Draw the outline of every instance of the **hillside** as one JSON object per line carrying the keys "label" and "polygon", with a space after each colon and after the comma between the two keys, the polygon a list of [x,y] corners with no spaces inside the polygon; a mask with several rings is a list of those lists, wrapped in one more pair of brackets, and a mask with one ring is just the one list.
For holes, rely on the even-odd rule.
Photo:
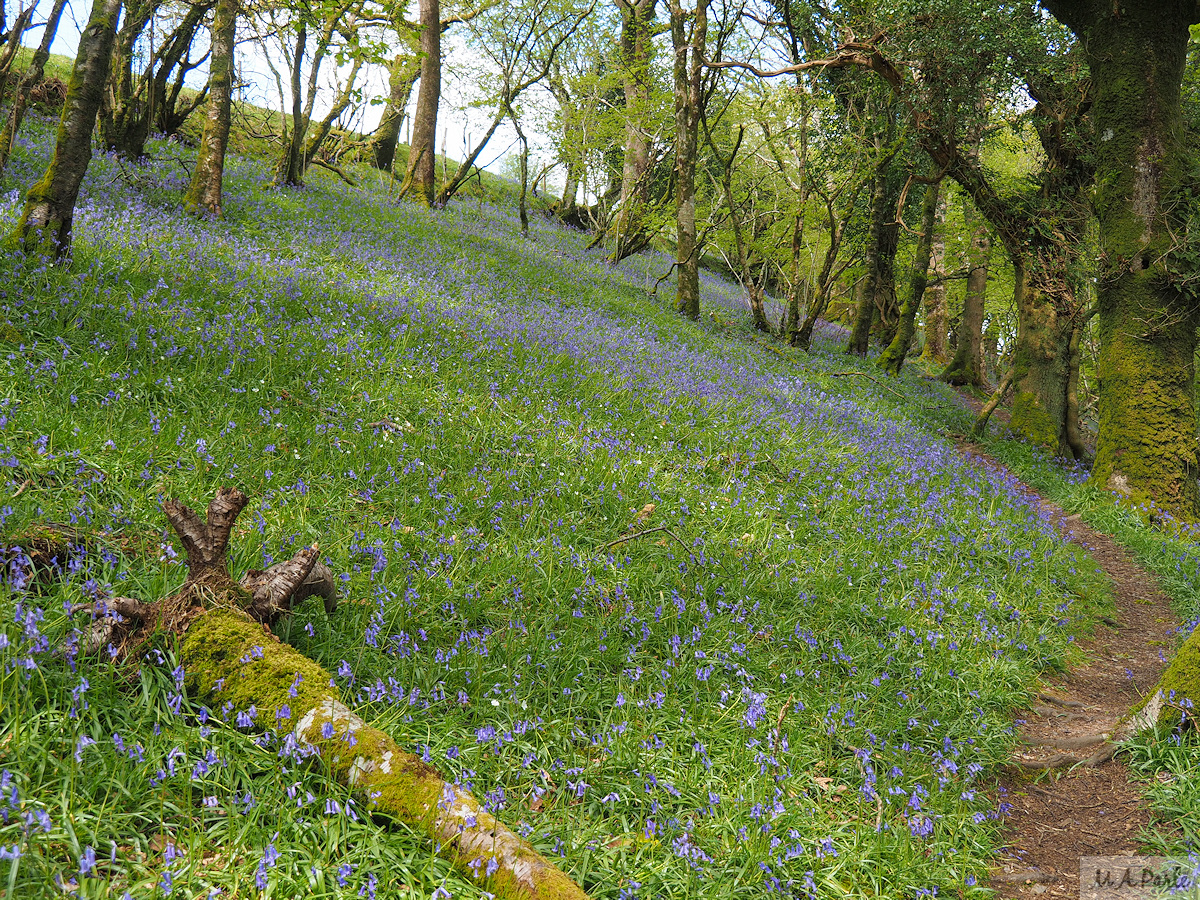
{"label": "hillside", "polygon": [[[72,265],[51,269],[14,254],[1,259],[0,543],[8,548],[0,647],[0,881],[10,897],[210,896],[482,896],[415,833],[377,823],[314,765],[285,753],[284,728],[239,709],[197,709],[164,641],[136,669],[79,653],[69,609],[97,596],[163,597],[184,578],[159,505],[170,496],[203,507],[219,485],[237,485],[252,498],[233,543],[236,569],[264,567],[285,550],[316,542],[340,581],[342,605],[330,616],[313,600],[276,628],[278,636],[334,672],[347,704],[474,793],[596,897],[991,896],[986,880],[1004,817],[993,780],[1013,747],[1012,710],[1026,702],[1041,670],[1063,667],[1107,603],[1107,584],[1010,479],[965,461],[948,436],[971,421],[949,390],[912,372],[882,387],[823,337],[810,355],[760,343],[745,320],[737,286],[707,278],[701,326],[683,322],[647,292],[669,263],[649,256],[609,268],[581,235],[538,217],[523,241],[513,210],[467,199],[439,212],[391,202],[384,178],[364,169],[354,189],[317,170],[304,191],[270,190],[262,161],[239,157],[230,166],[225,220],[195,220],[178,209],[187,152],[157,143],[144,166],[98,156],[81,195]],[[1157,536],[1049,462],[998,439],[992,448],[1039,488],[1131,535],[1197,618],[1196,548]],[[1185,789],[1195,763],[1147,745],[1136,751],[1186,831],[1155,838],[1178,850],[1200,819]],[[23,189],[47,164],[50,123],[29,123],[0,189],[0,228],[12,227]],[[30,560],[48,533],[70,537],[71,551],[47,573]]]}

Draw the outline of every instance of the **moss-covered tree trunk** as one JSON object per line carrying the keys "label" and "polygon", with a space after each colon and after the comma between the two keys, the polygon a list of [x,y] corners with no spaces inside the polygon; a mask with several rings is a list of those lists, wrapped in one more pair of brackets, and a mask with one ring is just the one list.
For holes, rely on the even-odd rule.
{"label": "moss-covered tree trunk", "polygon": [[676,187],[677,279],[676,306],[679,313],[692,319],[699,319],[700,310],[699,267],[699,250],[697,243],[695,178],[702,96],[702,57],[705,52],[707,29],[707,0],[697,0],[694,15],[689,15],[679,0],[670,0],[670,20],[674,58],[673,66],[676,145],[675,165]]}
{"label": "moss-covered tree trunk", "polygon": [[940,376],[942,380],[954,385],[982,386],[985,380],[982,359],[982,336],[991,249],[991,238],[987,223],[968,200],[963,214],[968,227],[973,226],[967,254],[967,275],[962,314],[956,333],[955,355]]}
{"label": "moss-covered tree trunk", "polygon": [[1173,255],[1187,212],[1179,198],[1192,186],[1190,149],[1182,118],[1181,91],[1190,25],[1200,21],[1200,3],[1164,0],[1117,4],[1065,0],[1045,0],[1046,7],[1080,37],[1090,69],[1095,98],[1092,113],[1099,144],[1095,206],[1100,225],[1101,269],[1098,287],[1100,353],[1097,365],[1100,390],[1097,454],[1092,477],[1098,485],[1137,499],[1147,499],[1189,521],[1200,516],[1194,392],[1194,358],[1197,342],[1198,303],[1178,289]]}
{"label": "moss-covered tree trunk", "polygon": [[221,215],[223,171],[231,121],[232,94],[234,77],[234,53],[238,0],[218,0],[211,28],[211,46],[208,108],[196,162],[185,199],[185,207],[194,210],[202,209],[215,216]]}
{"label": "moss-covered tree trunk", "polygon": [[418,54],[402,53],[395,57],[389,67],[389,94],[381,120],[370,141],[370,160],[379,170],[390,171],[393,165],[401,128],[412,91],[420,74],[420,58]]}
{"label": "moss-covered tree trunk", "polygon": [[1028,265],[1023,261],[1014,261],[1014,302],[1018,307],[1018,329],[1013,358],[1011,428],[1021,436],[1062,456],[1072,456],[1073,452],[1068,436],[1067,419],[1069,410],[1068,391],[1070,384],[1071,338],[1074,328],[1070,303],[1057,302],[1053,291],[1061,286],[1061,281],[1051,285],[1040,283],[1041,277],[1030,273]]}
{"label": "moss-covered tree trunk", "polygon": [[356,716],[339,698],[330,673],[263,629],[308,596],[334,597],[333,574],[319,562],[316,545],[265,571],[250,571],[237,583],[229,576],[226,553],[234,522],[248,500],[237,490],[219,489],[204,519],[174,499],[162,507],[186,550],[188,575],[179,592],[153,605],[121,597],[103,604],[125,620],[98,619],[117,635],[119,645],[135,651],[147,630],[156,629],[179,635],[178,658],[186,673],[185,685],[202,705],[240,712],[255,708],[265,723],[294,722],[293,736],[300,745],[310,747],[335,779],[353,790],[375,818],[390,819],[429,835],[437,851],[483,889],[504,900],[587,900],[584,891],[488,812],[471,794],[444,780],[435,769],[399,747],[390,736]]}
{"label": "moss-covered tree trunk", "polygon": [[29,253],[39,253],[58,258],[69,252],[75,204],[81,184],[91,160],[91,140],[107,77],[121,0],[94,0],[88,23],[82,32],[62,114],[57,130],[55,151],[44,177],[27,192],[23,212],[11,240]]}
{"label": "moss-covered tree trunk", "polygon": [[[0,175],[2,175],[26,112],[32,90],[43,78],[45,66],[50,54],[50,47],[56,35],[61,16],[66,4],[66,0],[55,0],[47,20],[39,46],[33,55],[15,90],[10,105],[4,128],[0,133]],[[0,88],[0,100],[4,91]]]}
{"label": "moss-covered tree trunk", "polygon": [[877,367],[890,374],[899,376],[915,333],[916,318],[922,304],[928,282],[930,263],[935,232],[939,227],[938,215],[940,196],[940,179],[926,186],[922,206],[922,227],[913,261],[908,294],[901,308],[895,335],[877,361]]}
{"label": "moss-covered tree trunk", "polygon": [[[803,239],[804,217],[798,212],[794,217],[791,241],[791,276],[786,309],[780,327],[780,334],[791,346],[797,346],[800,336],[801,306],[807,291],[807,284],[802,274]],[[809,334],[811,339],[811,327]]]}
{"label": "moss-covered tree trunk", "polygon": [[441,85],[441,25],[439,0],[419,0],[420,42],[420,76],[417,105],[413,116],[409,158],[405,178],[405,189],[413,191],[419,202],[427,206],[433,206],[436,189],[436,127]]}

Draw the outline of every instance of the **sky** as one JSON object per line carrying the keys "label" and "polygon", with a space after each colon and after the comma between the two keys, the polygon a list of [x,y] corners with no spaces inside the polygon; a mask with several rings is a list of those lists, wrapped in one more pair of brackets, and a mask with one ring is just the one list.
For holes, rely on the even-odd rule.
{"label": "sky", "polygon": [[[479,60],[452,31],[443,37],[443,97],[439,108],[438,151],[444,146],[451,159],[463,159],[471,142],[483,136],[494,110],[470,105],[477,99],[478,85],[483,81],[478,72]],[[242,98],[248,102],[278,110],[280,104],[275,79],[267,63],[267,55],[257,42],[245,41],[239,44],[239,67],[243,83]],[[89,0],[69,0],[51,52],[73,57],[90,8]],[[496,133],[479,157],[478,164],[497,174],[506,174],[506,157],[519,151],[515,132],[507,122]],[[387,98],[387,74],[381,67],[372,67],[365,79],[360,75],[365,97]],[[321,86],[314,115],[319,117],[327,111],[334,93],[335,67],[326,64],[322,69]],[[369,133],[377,124],[384,107],[365,103],[353,125],[360,131]],[[531,143],[531,154],[548,160],[552,154],[549,143],[533,123],[524,126]],[[190,86],[201,87],[207,78],[207,67],[199,67],[188,79]],[[40,25],[26,34],[24,44],[35,47],[41,40],[42,29]],[[34,20],[41,23],[51,7],[51,0],[37,0],[40,9]],[[548,93],[535,88],[528,100],[549,103]],[[10,23],[20,0],[0,0],[7,5]],[[410,115],[415,106],[417,93],[414,89],[409,108]],[[239,34],[239,39],[249,35],[244,28]]]}

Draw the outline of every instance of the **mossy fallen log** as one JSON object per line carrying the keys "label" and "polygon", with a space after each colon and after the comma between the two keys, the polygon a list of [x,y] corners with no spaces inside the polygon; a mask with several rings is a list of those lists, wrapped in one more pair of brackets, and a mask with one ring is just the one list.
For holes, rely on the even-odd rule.
{"label": "mossy fallen log", "polygon": [[471,794],[455,787],[420,758],[402,749],[388,734],[368,724],[343,704],[329,672],[274,636],[268,625],[302,599],[317,593],[331,610],[335,593],[332,573],[318,562],[317,546],[305,547],[292,559],[234,581],[227,571],[226,550],[234,521],[247,501],[240,491],[220,489],[210,504],[206,521],[174,499],[164,503],[164,511],[187,551],[188,578],[178,592],[153,604],[120,597],[101,604],[94,626],[127,651],[138,648],[151,630],[166,631],[178,636],[178,659],[185,671],[187,691],[211,710],[238,713],[253,711],[259,727],[291,732],[298,745],[311,748],[333,778],[353,789],[374,816],[406,824],[429,835],[439,852],[473,881],[503,900],[588,900],[580,887],[488,812]]}

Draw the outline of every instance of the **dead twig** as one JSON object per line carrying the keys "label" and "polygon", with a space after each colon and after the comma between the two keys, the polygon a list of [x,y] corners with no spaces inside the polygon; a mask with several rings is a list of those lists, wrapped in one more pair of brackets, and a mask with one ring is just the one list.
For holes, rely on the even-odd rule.
{"label": "dead twig", "polygon": [[685,542],[670,530],[669,526],[663,525],[648,529],[628,535],[603,545],[603,549],[609,549],[633,540],[645,537],[652,534],[662,532],[674,539],[690,554],[693,550]]}

